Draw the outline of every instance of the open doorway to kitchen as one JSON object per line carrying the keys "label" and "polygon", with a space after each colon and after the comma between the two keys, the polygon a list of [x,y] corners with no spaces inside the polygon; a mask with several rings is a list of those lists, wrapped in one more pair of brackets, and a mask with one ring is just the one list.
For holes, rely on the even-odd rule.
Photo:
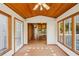
{"label": "open doorway to kitchen", "polygon": [[28,43],[31,44],[47,44],[47,24],[45,23],[28,23]]}

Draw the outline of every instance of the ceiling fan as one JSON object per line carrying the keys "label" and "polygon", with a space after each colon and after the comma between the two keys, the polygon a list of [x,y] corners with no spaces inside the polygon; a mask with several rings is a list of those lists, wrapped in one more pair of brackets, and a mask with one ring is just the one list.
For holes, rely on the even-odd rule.
{"label": "ceiling fan", "polygon": [[40,11],[42,11],[44,7],[47,11],[48,10],[51,8],[45,3],[37,3],[33,9],[33,10],[37,10],[40,6]]}

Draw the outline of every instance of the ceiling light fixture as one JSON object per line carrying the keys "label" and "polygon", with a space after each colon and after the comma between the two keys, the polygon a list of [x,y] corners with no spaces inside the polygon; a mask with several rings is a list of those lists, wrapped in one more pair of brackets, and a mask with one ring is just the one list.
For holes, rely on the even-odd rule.
{"label": "ceiling light fixture", "polygon": [[44,7],[47,11],[48,10],[51,8],[45,3],[37,3],[33,9],[33,10],[37,10],[40,6],[40,11],[42,11]]}

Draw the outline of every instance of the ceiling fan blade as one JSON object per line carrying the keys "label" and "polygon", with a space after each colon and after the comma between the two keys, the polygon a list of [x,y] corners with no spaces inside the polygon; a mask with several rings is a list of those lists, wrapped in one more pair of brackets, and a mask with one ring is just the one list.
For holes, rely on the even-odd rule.
{"label": "ceiling fan blade", "polygon": [[47,5],[48,4],[43,3],[42,6],[48,10],[51,8]]}
{"label": "ceiling fan blade", "polygon": [[43,8],[42,5],[40,5],[40,9],[42,12]]}
{"label": "ceiling fan blade", "polygon": [[39,3],[38,5],[37,3],[33,9],[34,10],[35,10],[39,7]]}

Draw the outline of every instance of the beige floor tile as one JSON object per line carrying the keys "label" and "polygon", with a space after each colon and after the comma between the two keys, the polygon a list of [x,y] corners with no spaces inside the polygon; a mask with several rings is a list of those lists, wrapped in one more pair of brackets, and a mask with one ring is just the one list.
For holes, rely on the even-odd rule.
{"label": "beige floor tile", "polygon": [[42,40],[38,42],[37,41],[33,41],[27,45],[26,45],[19,50],[19,51],[14,54],[14,56],[67,56],[67,54],[66,54],[56,45],[48,45],[44,44]]}

